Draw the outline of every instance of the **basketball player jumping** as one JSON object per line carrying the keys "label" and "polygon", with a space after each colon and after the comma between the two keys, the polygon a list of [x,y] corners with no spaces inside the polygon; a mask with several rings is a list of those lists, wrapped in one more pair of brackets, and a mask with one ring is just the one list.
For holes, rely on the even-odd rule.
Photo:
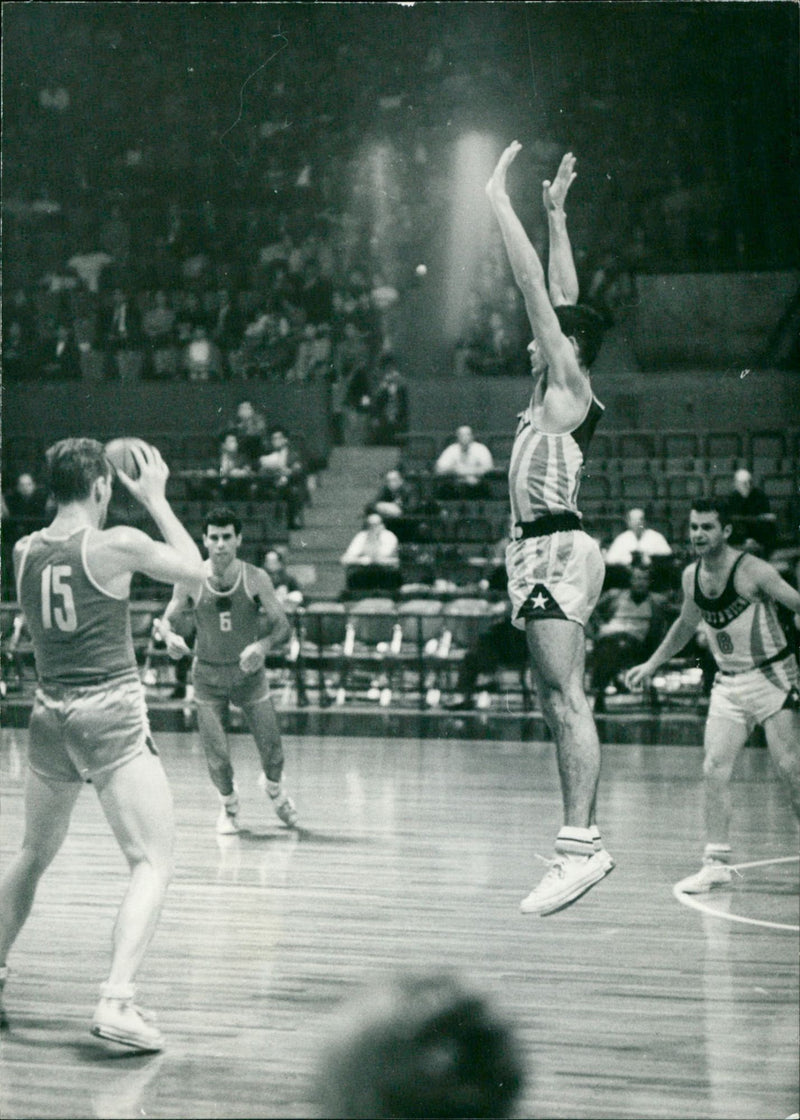
{"label": "basketball player jumping", "polygon": [[208,555],[200,583],[177,585],[165,613],[158,626],[170,656],[176,659],[191,654],[185,639],[173,629],[172,621],[189,611],[193,614],[197,633],[192,674],[200,738],[206,755],[209,773],[221,801],[216,831],[224,835],[238,832],[239,801],[226,733],[226,720],[231,702],[240,707],[254,737],[266,779],[266,788],[277,816],[289,827],[297,825],[298,816],[295,806],[281,785],[284,761],[280,732],[272,702],[264,663],[267,652],[286,643],[291,629],[267,572],[237,557],[242,541],[242,522],[231,508],[220,506],[209,510],[205,518],[203,543]]}
{"label": "basketball player jumping", "polygon": [[[199,578],[203,565],[198,549],[164,497],[168,470],[158,450],[141,443],[131,451],[139,472],[136,480],[117,472],[126,487],[154,518],[166,544],[126,525],[103,530],[112,489],[112,467],[101,444],[91,439],[67,439],[54,444],[47,453],[50,489],[58,508],[51,525],[20,540],[13,551],[18,597],[32,640],[39,683],[31,713],[23,846],[0,881],[0,996],[7,976],[6,957],[31,910],[38,882],[64,842],[74,804],[84,783],[92,782],[110,826],[130,866],[130,880],[114,925],[110,973],[93,1017],[92,1033],[141,1051],[161,1050],[164,1041],[151,1015],[134,1005],[134,979],[155,930],[172,869],[173,825],[171,793],[151,736],[132,640],[129,612],[130,582],[135,571],[164,582]],[[0,1003],[2,1025],[8,1025]]]}
{"label": "basketball player jumping", "polygon": [[598,600],[604,579],[604,564],[597,543],[584,531],[576,502],[580,476],[589,439],[604,409],[592,392],[589,370],[602,342],[603,322],[593,310],[577,305],[578,287],[562,204],[576,173],[570,152],[562,160],[555,182],[543,184],[551,247],[548,268],[549,293],[542,264],[512,206],[506,188],[506,172],[522,146],[515,140],[502,154],[485,190],[499,223],[515,280],[523,295],[533,335],[529,349],[534,386],[529,405],[520,416],[510,461],[509,478],[513,530],[506,557],[514,625],[525,629],[533,674],[546,721],[555,739],[564,810],[563,824],[555,843],[555,856],[541,882],[521,903],[522,912],[549,915],[574,901],[612,870],[614,861],[603,847],[594,813],[600,766],[600,746],[592,714],[584,689],[585,649],[584,627]]}
{"label": "basketball player jumping", "polygon": [[731,881],[730,857],[731,777],[735,761],[755,724],[762,724],[771,758],[788,791],[795,812],[800,819],[800,677],[796,651],[798,634],[792,625],[800,626],[800,594],[785,581],[771,564],[727,544],[732,528],[723,503],[698,499],[692,506],[689,525],[690,542],[698,559],[687,567],[682,576],[683,600],[681,612],[664,639],[646,662],[629,670],[625,679],[632,689],[651,679],[658,667],[680,652],[701,625],[718,668],[712,688],[704,735],[704,809],[706,845],[701,869],[676,885],[686,894],[702,893]]}

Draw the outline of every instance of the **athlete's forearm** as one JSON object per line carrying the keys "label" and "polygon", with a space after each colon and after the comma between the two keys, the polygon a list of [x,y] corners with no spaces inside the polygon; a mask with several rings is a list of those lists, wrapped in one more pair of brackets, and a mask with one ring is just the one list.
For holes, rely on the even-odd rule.
{"label": "athlete's forearm", "polygon": [[275,648],[286,644],[291,634],[291,627],[286,617],[261,615],[259,628],[260,632],[257,641],[265,655]]}
{"label": "athlete's forearm", "polygon": [[199,548],[187,530],[179,520],[166,498],[161,498],[147,503],[147,508],[167,543],[182,555],[186,561],[200,569],[202,565],[202,558]]}
{"label": "athlete's forearm", "polygon": [[579,295],[579,284],[566,223],[566,214],[562,208],[548,210],[549,245],[548,280],[551,300],[554,306],[577,303]]}
{"label": "athlete's forearm", "polygon": [[515,281],[526,298],[535,294],[546,294],[546,288],[544,270],[538,255],[530,240],[507,195],[492,199],[493,210],[498,221]]}

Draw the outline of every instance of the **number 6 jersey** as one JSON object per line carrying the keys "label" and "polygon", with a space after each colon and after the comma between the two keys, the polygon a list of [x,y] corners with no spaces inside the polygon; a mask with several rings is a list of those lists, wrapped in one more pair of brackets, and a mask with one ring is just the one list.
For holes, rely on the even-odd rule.
{"label": "number 6 jersey", "polygon": [[207,579],[203,583],[199,596],[192,604],[194,610],[197,632],[195,650],[196,659],[200,662],[214,664],[238,664],[239,655],[245,647],[260,638],[259,618],[261,610],[261,603],[249,587],[248,572],[256,572],[252,565],[241,560],[236,579],[231,587],[223,591],[212,588]]}
{"label": "number 6 jersey", "polygon": [[102,588],[92,577],[87,564],[87,545],[92,528],[85,526],[64,537],[51,536],[46,528],[20,540],[15,551],[16,564],[17,596],[32,638],[37,674],[42,684],[87,685],[138,675],[131,631],[128,596],[118,598]]}

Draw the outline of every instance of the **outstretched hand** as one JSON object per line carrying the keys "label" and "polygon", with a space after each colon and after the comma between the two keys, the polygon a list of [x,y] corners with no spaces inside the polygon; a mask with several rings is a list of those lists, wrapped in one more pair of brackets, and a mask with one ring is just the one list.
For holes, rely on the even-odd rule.
{"label": "outstretched hand", "polygon": [[647,662],[630,668],[625,675],[625,684],[628,689],[634,691],[644,686],[652,677],[654,670],[650,668],[649,663]]}
{"label": "outstretched hand", "polygon": [[158,449],[148,444],[142,442],[131,446],[130,450],[138,469],[138,477],[134,479],[118,468],[117,476],[130,493],[145,506],[154,501],[164,498],[169,469]]}
{"label": "outstretched hand", "polygon": [[484,189],[491,202],[507,196],[506,187],[506,176],[508,168],[523,146],[515,140],[502,153],[494,170]]}
{"label": "outstretched hand", "polygon": [[546,210],[551,211],[563,208],[569,188],[576,177],[575,167],[576,159],[571,152],[567,152],[562,158],[555,178],[552,182],[548,180],[543,180],[543,202]]}

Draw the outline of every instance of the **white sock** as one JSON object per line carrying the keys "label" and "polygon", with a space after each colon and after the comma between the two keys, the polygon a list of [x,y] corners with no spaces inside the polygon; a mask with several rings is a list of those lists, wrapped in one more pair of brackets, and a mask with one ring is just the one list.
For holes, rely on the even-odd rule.
{"label": "white sock", "polygon": [[704,851],[704,860],[711,860],[726,864],[730,863],[731,851],[730,844],[706,843]]}
{"label": "white sock", "polygon": [[268,779],[266,781],[266,788],[269,795],[273,799],[278,797],[282,791],[282,779],[275,781]]}
{"label": "white sock", "polygon": [[595,838],[591,828],[561,827],[555,845],[556,852],[580,856],[591,856],[595,850]]}

